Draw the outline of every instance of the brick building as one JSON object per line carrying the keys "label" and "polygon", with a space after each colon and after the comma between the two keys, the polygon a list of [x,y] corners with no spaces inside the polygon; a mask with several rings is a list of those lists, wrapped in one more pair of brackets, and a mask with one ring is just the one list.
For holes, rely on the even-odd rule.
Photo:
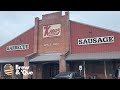
{"label": "brick building", "polygon": [[[62,12],[57,12],[55,13],[54,13],[43,15],[41,21],[38,17],[36,18],[35,19],[35,26],[30,29],[14,39],[4,45],[0,47],[0,62],[1,76],[5,77],[6,76],[3,70],[5,64],[9,63],[13,65],[14,66],[17,64],[26,66],[29,65],[31,70],[33,71],[33,75],[31,76],[23,76],[21,75],[17,78],[22,78],[27,79],[28,77],[34,79],[46,79],[54,77],[54,76],[60,72],[73,71],[79,71],[79,65],[82,65],[82,73],[80,73],[86,77],[84,78],[89,78],[93,75],[97,75],[97,78],[105,79],[106,78],[110,79],[111,77],[112,72],[118,68],[120,64],[120,33],[101,28],[73,21],[69,19],[69,12],[65,12],[65,15],[62,15]],[[15,73],[11,76],[16,77]]]}

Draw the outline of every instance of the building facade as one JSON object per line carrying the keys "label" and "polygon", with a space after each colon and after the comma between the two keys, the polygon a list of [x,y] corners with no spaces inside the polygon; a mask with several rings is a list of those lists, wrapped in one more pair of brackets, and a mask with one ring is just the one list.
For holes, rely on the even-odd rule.
{"label": "building facade", "polygon": [[[4,45],[0,47],[0,55],[1,77],[4,78],[12,78],[17,77],[21,79],[29,79],[27,78],[36,79],[48,79],[53,77],[60,72],[73,71],[79,71],[79,66],[82,66],[81,74],[87,79],[94,75],[98,77],[96,78],[103,79],[111,79],[112,77],[111,75],[113,71],[120,67],[120,62],[120,33],[97,27],[73,21],[69,19],[69,12],[65,12],[65,15],[62,15],[62,12],[55,12],[57,13],[46,14],[48,15],[43,15],[41,21],[37,16],[35,19],[35,26],[30,29],[14,39]],[[30,66],[30,70],[34,71],[33,72],[33,75],[23,76],[25,75],[20,75],[16,76],[14,71],[12,76],[7,77],[4,72],[4,65],[8,63],[12,64],[15,68],[16,63],[17,64],[19,65]]]}

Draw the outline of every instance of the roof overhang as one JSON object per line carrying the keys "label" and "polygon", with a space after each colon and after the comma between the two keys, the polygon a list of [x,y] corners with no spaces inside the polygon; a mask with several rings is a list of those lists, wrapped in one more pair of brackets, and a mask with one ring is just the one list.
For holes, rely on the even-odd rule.
{"label": "roof overhang", "polygon": [[87,61],[94,60],[107,60],[116,59],[120,59],[120,52],[105,52],[101,53],[86,53],[76,54],[72,54],[68,55],[66,59],[65,58],[66,61],[77,60],[87,60],[85,61],[89,60]]}
{"label": "roof overhang", "polygon": [[0,58],[0,63],[15,63],[24,62],[25,58],[26,57],[6,57],[4,58]]}
{"label": "roof overhang", "polygon": [[30,62],[34,62],[47,61],[59,61],[60,59],[60,55],[63,55],[60,53],[55,53],[53,54],[42,54],[38,55],[34,58],[30,60]]}

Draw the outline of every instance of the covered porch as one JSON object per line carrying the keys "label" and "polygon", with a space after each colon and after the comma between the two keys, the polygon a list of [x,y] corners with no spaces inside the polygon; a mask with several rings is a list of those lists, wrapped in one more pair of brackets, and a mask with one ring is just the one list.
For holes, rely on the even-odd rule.
{"label": "covered porch", "polygon": [[67,55],[69,56],[65,59],[67,64],[69,65],[69,71],[78,71],[79,73],[79,65],[82,65],[83,69],[82,67],[82,71],[81,74],[87,79],[97,77],[95,78],[102,79],[112,79],[112,74],[115,70],[119,68],[120,64],[120,52],[105,52],[103,53],[87,53],[75,54]]}
{"label": "covered porch", "polygon": [[[25,66],[24,65],[24,63],[25,57],[7,57],[3,58],[0,58],[0,79],[22,79],[23,77],[23,75],[22,74],[18,75],[15,74],[15,65]],[[14,70],[13,74],[10,76],[6,75],[4,71],[4,66],[7,64],[11,64],[13,66]]]}
{"label": "covered porch", "polygon": [[29,66],[30,64],[31,69],[33,72],[33,77],[32,75],[31,79],[51,79],[52,78],[59,73],[60,67],[59,63],[60,64],[59,60],[60,62],[61,58],[61,55],[63,54],[59,53],[55,53],[51,54],[40,54],[38,55],[34,58],[29,61]]}

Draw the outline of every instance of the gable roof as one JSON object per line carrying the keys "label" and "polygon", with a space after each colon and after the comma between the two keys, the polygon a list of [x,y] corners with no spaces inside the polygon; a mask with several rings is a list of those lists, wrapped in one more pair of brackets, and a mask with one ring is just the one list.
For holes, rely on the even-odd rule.
{"label": "gable roof", "polygon": [[88,26],[99,29],[102,29],[106,31],[110,31],[111,32],[120,34],[120,32],[115,31],[108,29],[97,26],[87,24],[75,21],[71,20],[69,21],[72,22],[84,25]]}
{"label": "gable roof", "polygon": [[27,32],[33,29],[34,29],[34,25],[33,27],[22,33],[16,37],[6,43],[1,46],[0,47],[0,48],[4,46],[10,42],[14,40],[22,35]]}

